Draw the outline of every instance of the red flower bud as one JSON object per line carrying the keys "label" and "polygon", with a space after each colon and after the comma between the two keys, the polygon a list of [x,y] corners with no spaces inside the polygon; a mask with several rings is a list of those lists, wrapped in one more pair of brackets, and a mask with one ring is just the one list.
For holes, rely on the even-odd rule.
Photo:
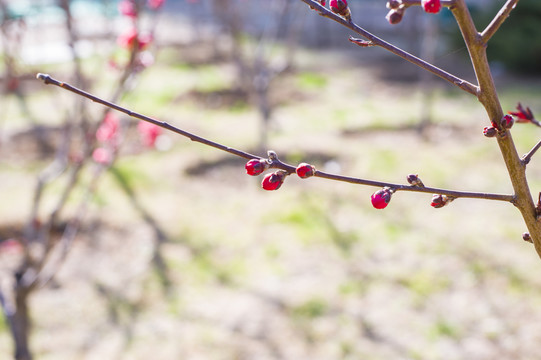
{"label": "red flower bud", "polygon": [[510,115],[504,115],[500,123],[502,128],[505,129],[509,129],[513,126],[514,122],[514,120],[512,116]]}
{"label": "red flower bud", "polygon": [[382,189],[375,192],[371,197],[371,201],[374,208],[378,209],[382,209],[386,207],[390,201],[393,192],[390,188],[386,187]]}
{"label": "red flower bud", "polygon": [[386,16],[386,20],[392,25],[394,25],[400,23],[403,17],[405,11],[405,7],[398,7],[400,8],[390,10]]}
{"label": "red flower bud", "polygon": [[530,234],[528,232],[524,232],[522,235],[523,240],[527,242],[533,243],[533,239],[532,241]]}
{"label": "red flower bud", "polygon": [[278,190],[281,186],[284,181],[285,177],[287,174],[284,170],[279,170],[275,172],[267,175],[266,175],[263,180],[261,184],[263,189],[271,191],[274,190]]}
{"label": "red flower bud", "polygon": [[438,194],[434,194],[432,198],[431,205],[432,207],[436,208],[440,208],[445,206],[453,200],[454,199],[445,195]]}
{"label": "red flower bud", "polygon": [[330,6],[331,11],[336,12],[334,13],[339,13],[347,8],[348,6],[347,0],[330,0],[329,6]]}
{"label": "red flower bud", "polygon": [[299,177],[303,179],[313,176],[316,170],[314,166],[311,165],[306,163],[300,163],[296,169],[296,172]]}
{"label": "red flower bud", "polygon": [[487,137],[492,137],[496,136],[497,132],[497,129],[495,127],[491,126],[489,127],[484,127],[483,131],[483,135]]}
{"label": "red flower bud", "polygon": [[440,0],[422,0],[422,6],[425,12],[430,13],[438,13],[441,9],[442,8]]}
{"label": "red flower bud", "polygon": [[330,0],[329,5],[332,12],[342,16],[343,17],[350,22],[351,18],[351,14],[350,10],[348,6],[347,0]]}
{"label": "red flower bud", "polygon": [[246,163],[245,168],[247,172],[248,175],[255,176],[259,175],[267,169],[268,165],[268,164],[265,160],[261,159],[251,159]]}

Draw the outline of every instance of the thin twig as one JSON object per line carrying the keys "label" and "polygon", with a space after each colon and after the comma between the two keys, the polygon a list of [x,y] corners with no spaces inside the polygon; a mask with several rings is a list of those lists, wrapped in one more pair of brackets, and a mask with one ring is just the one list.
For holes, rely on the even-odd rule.
{"label": "thin twig", "polygon": [[519,0],[508,0],[502,7],[501,9],[490,23],[481,34],[482,42],[486,45],[490,39],[497,31],[507,18],[512,10],[514,9]]}
{"label": "thin twig", "polygon": [[[236,149],[214,142],[180,129],[165,122],[159,121],[132,111],[107,101],[67,84],[52,78],[48,75],[38,73],[37,78],[41,80],[46,84],[52,84],[92,100],[93,101],[124,113],[130,116],[156,125],[186,137],[193,141],[201,143],[246,159],[262,159],[261,157]],[[514,203],[515,198],[513,195],[467,192],[425,187],[414,186],[397,184],[350,177],[328,173],[320,171],[316,171],[314,176],[331,180],[363,185],[378,187],[390,187],[395,191],[405,191],[425,193],[433,193],[445,195],[455,198],[471,198],[502,201]],[[275,168],[284,170],[289,174],[295,173],[296,167],[282,162],[274,155],[268,159],[271,168]]]}
{"label": "thin twig", "polygon": [[55,85],[79,95],[87,98],[93,101],[133,117],[153,124],[186,137],[193,141],[201,143],[235,155],[247,159],[259,158],[258,156],[242,151],[222,145],[191,133],[178,128],[165,122],[157,120],[130,110],[113,103],[100,98],[75,87],[67,83],[61,82],[53,78],[46,74],[37,73],[37,78],[47,84]]}
{"label": "thin twig", "polygon": [[541,148],[541,139],[530,151],[521,158],[522,163],[525,165],[527,165],[531,160],[531,159],[536,152]]}
{"label": "thin twig", "polygon": [[479,88],[475,85],[463,79],[449,73],[387,42],[381,39],[352,22],[350,22],[340,16],[335,14],[317,2],[312,0],[300,0],[319,12],[319,14],[335,21],[346,27],[367,39],[377,46],[381,47],[402,58],[422,68],[447,81],[467,92],[473,95],[477,96]]}

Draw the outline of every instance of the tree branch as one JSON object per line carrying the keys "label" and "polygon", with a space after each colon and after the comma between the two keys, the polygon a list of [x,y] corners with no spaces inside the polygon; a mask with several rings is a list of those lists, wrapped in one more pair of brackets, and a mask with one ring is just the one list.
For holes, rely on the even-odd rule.
{"label": "tree branch", "polygon": [[519,0],[508,0],[502,7],[501,9],[490,23],[481,34],[481,41],[486,45],[490,39],[497,31],[507,18],[512,10],[514,9]]}
{"label": "tree branch", "polygon": [[541,147],[541,139],[530,151],[521,158],[523,164],[526,165],[528,164],[533,156]]}
{"label": "tree branch", "polygon": [[335,14],[317,2],[312,0],[300,0],[319,12],[319,14],[337,22],[369,40],[373,45],[378,46],[420,67],[449,82],[467,92],[477,96],[478,88],[477,86],[467,81],[449,73],[413,55],[381,39],[352,22],[349,22],[340,16]]}
{"label": "tree branch", "polygon": [[[41,80],[46,84],[51,84],[55,85],[108,107],[124,113],[140,120],[146,121],[181,135],[191,140],[229,153],[247,159],[262,159],[261,157],[236,149],[214,142],[180,129],[165,122],[159,121],[107,101],[67,84],[52,78],[48,75],[38,73],[37,78]],[[514,203],[515,197],[511,195],[486,193],[467,192],[425,187],[414,186],[397,184],[350,177],[328,173],[320,171],[315,171],[314,176],[331,180],[363,185],[378,187],[389,187],[396,191],[405,191],[425,193],[432,193],[446,195],[455,198],[471,198],[502,201]],[[273,156],[269,156],[268,162],[270,168],[274,168],[284,170],[289,174],[296,173],[296,167],[285,163],[279,160],[273,151]]]}
{"label": "tree branch", "polygon": [[46,84],[50,84],[55,85],[79,95],[87,98],[95,102],[118,111],[126,114],[131,117],[151,123],[186,137],[195,142],[198,142],[203,144],[235,155],[247,159],[259,158],[258,156],[242,151],[222,145],[191,133],[178,128],[165,122],[154,119],[130,110],[113,103],[100,98],[75,87],[67,83],[61,82],[45,74],[38,73],[36,77],[41,80]]}
{"label": "tree branch", "polygon": [[[489,66],[486,51],[486,44],[482,42],[481,35],[477,32],[470,13],[464,0],[456,0],[456,4],[451,9],[466,43],[479,85],[479,91],[478,98],[484,107],[490,121],[497,123],[503,118],[503,112]],[[525,166],[518,154],[510,132],[508,129],[500,134],[496,138],[513,187],[516,199],[514,204],[521,213],[534,244],[537,253],[541,258],[541,223],[538,219],[536,209],[526,177]]]}

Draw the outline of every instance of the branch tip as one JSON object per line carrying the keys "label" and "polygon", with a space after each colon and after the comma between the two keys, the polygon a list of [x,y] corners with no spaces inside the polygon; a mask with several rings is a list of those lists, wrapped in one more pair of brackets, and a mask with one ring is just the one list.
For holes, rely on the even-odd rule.
{"label": "branch tip", "polygon": [[39,73],[36,75],[36,79],[43,81],[45,84],[49,84],[51,79],[50,75],[41,73]]}

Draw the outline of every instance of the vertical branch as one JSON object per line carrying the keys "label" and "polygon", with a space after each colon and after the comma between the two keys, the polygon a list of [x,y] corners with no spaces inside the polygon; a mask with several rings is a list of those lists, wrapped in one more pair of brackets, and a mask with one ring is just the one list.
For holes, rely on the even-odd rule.
{"label": "vertical branch", "polygon": [[[496,90],[486,55],[486,45],[485,40],[476,29],[464,0],[456,0],[455,5],[451,9],[463,35],[479,85],[478,98],[484,107],[490,120],[498,125],[504,114]],[[509,174],[516,198],[515,204],[520,211],[523,217],[535,246],[537,253],[541,258],[541,222],[538,221],[534,203],[526,177],[525,166],[521,160],[514,144],[510,131],[507,130],[497,136],[497,141]]]}

